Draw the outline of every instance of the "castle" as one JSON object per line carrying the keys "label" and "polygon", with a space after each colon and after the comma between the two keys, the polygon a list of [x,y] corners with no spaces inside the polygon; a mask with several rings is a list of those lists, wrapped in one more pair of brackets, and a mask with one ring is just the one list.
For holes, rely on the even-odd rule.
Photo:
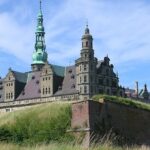
{"label": "castle", "polygon": [[52,64],[48,63],[48,55],[46,51],[45,36],[43,21],[43,16],[41,6],[41,1],[40,3],[40,8],[37,21],[37,26],[35,34],[36,38],[35,47],[35,51],[33,52],[32,59],[33,61],[31,65],[32,70],[28,72],[23,73],[21,72],[15,71],[10,68],[5,78],[0,79],[0,102],[16,102],[20,103],[24,100],[29,100],[36,99],[40,98],[40,101],[45,98],[56,100],[70,100],[87,99],[91,98],[94,94],[104,94],[124,96],[125,92],[125,89],[119,85],[119,80],[118,75],[114,73],[113,68],[114,68],[113,64],[110,64],[110,60],[107,55],[103,60],[99,60],[94,56],[93,43],[93,39],[87,24],[85,30],[85,31],[81,39],[81,43],[82,47],[80,54],[80,58],[76,59],[74,65],[65,67]]}

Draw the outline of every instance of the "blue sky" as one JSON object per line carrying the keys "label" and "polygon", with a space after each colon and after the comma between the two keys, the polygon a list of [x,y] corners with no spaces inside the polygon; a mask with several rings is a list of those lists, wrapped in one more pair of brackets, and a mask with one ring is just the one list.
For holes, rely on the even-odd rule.
{"label": "blue sky", "polygon": [[[78,58],[80,54],[81,44],[81,37],[84,31],[86,20],[88,19],[90,31],[94,39],[94,44],[95,56],[101,59],[108,54],[115,67],[115,72],[119,72],[120,82],[123,86],[134,88],[135,81],[139,81],[140,87],[143,87],[144,83],[147,83],[150,88],[150,13],[150,4],[149,0],[75,0],[43,0],[43,5],[42,3],[44,18],[44,24],[46,32],[46,39],[47,51],[49,55],[49,62],[61,65],[67,65],[74,64],[74,60]],[[37,22],[36,21],[39,8],[39,0],[0,0],[0,76],[4,77],[8,71],[9,66],[15,70],[24,72],[30,70],[30,65],[32,62],[32,53],[34,50],[35,34],[34,34]]]}

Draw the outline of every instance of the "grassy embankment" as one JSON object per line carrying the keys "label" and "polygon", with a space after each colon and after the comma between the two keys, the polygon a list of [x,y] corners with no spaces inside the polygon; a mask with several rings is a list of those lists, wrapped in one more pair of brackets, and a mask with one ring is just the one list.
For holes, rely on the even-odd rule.
{"label": "grassy embankment", "polygon": [[[67,103],[51,103],[49,104],[44,104],[23,110],[18,111],[5,114],[0,116],[0,150],[82,150],[82,147],[80,145],[76,144],[75,139],[72,135],[66,134],[66,129],[70,129],[71,123],[71,104]],[[118,103],[122,103],[128,105],[132,105],[132,106],[145,109],[150,110],[150,106],[146,104],[140,102],[134,101],[127,99],[118,98],[109,96],[110,97],[106,96],[95,96],[94,99],[98,101],[100,97],[111,101],[115,101]],[[124,148],[118,147],[114,145],[108,140],[101,142],[94,148],[90,148],[93,150],[122,150],[126,149],[131,150],[129,149],[136,150],[147,150],[150,148],[143,147],[135,148],[137,147],[128,148]]]}
{"label": "grassy embankment", "polygon": [[135,100],[132,99],[119,97],[115,96],[101,95],[95,95],[97,96],[93,96],[93,100],[99,101],[103,100],[107,100],[108,101],[117,103],[126,105],[131,107],[138,108],[150,111],[150,104],[142,102]]}

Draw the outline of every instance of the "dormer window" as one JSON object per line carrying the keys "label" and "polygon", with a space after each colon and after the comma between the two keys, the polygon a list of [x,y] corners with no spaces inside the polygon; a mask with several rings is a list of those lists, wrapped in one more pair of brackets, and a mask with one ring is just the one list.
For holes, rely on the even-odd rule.
{"label": "dormer window", "polygon": [[68,69],[70,70],[67,72],[72,73],[72,69]]}
{"label": "dormer window", "polygon": [[32,76],[32,80],[36,79],[35,78],[35,76]]}
{"label": "dormer window", "polygon": [[72,74],[71,77],[71,79],[74,79],[74,74]]}
{"label": "dormer window", "polygon": [[37,79],[36,84],[39,84],[39,80],[38,81]]}
{"label": "dormer window", "polygon": [[62,90],[62,86],[60,86],[59,85],[58,90]]}

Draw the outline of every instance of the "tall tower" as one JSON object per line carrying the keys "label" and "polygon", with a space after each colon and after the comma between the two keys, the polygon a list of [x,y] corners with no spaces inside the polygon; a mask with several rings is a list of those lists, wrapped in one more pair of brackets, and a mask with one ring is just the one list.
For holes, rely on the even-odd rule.
{"label": "tall tower", "polygon": [[86,25],[85,31],[81,39],[82,41],[82,50],[81,48],[80,58],[76,60],[76,74],[77,76],[76,87],[79,92],[81,96],[81,99],[87,99],[91,97],[92,96],[97,93],[96,84],[96,68],[97,60],[94,56],[93,43],[93,38],[88,27],[88,25]]}
{"label": "tall tower", "polygon": [[47,61],[47,57],[48,57],[46,50],[45,39],[45,33],[43,23],[43,18],[42,9],[41,4],[42,6],[41,0],[40,1],[40,8],[37,21],[37,28],[35,34],[36,35],[35,50],[33,53],[32,58],[33,61],[31,65],[32,66],[32,70],[35,71],[40,71],[44,65]]}

